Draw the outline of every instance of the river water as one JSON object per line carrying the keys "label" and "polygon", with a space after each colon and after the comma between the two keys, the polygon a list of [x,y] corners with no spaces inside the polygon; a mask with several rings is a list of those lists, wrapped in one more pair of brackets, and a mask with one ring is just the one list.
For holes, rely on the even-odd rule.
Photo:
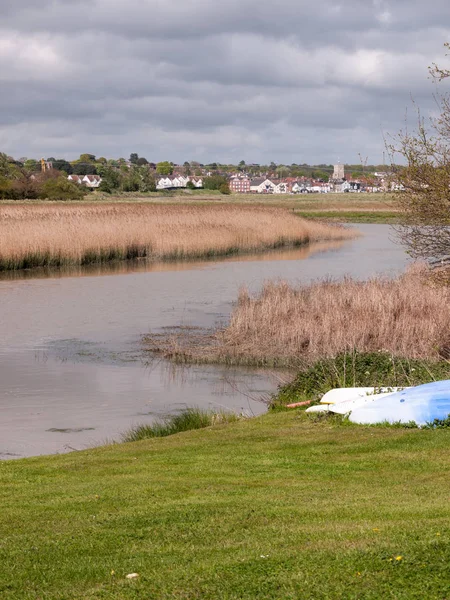
{"label": "river water", "polygon": [[393,275],[404,270],[408,260],[401,246],[394,243],[391,227],[384,225],[357,225],[363,236],[349,242],[334,244],[322,243],[305,248],[211,262],[148,264],[142,262],[112,265],[107,268],[76,269],[63,273],[34,272],[8,275],[0,281],[0,458],[13,458],[77,450],[120,439],[120,434],[132,426],[186,406],[237,410],[258,415],[266,408],[257,398],[276,389],[277,377],[263,371],[209,366],[175,367],[161,360],[143,361],[141,351],[141,335],[180,325],[209,327],[226,321],[241,286],[257,291],[266,279],[281,278],[297,284],[328,276],[339,278],[347,274],[362,278],[381,273]]}

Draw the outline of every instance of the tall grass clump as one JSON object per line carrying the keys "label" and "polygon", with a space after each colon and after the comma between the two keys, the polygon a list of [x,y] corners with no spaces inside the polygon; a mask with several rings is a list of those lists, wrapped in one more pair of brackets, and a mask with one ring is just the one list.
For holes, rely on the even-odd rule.
{"label": "tall grass clump", "polygon": [[356,231],[305,220],[284,209],[246,206],[221,205],[217,206],[155,205],[140,203],[113,203],[107,204],[45,205],[0,205],[0,270],[15,270],[36,267],[58,267],[89,264],[138,258],[161,260],[204,258],[290,246],[297,246],[312,241],[349,239],[356,236]]}
{"label": "tall grass clump", "polygon": [[151,424],[142,424],[134,426],[122,435],[122,442],[133,442],[158,437],[164,437],[187,431],[199,429],[221,424],[235,422],[243,418],[235,413],[207,411],[193,406],[173,415],[169,415]]}
{"label": "tall grass clump", "polygon": [[[247,290],[242,290],[228,326],[217,332],[212,341],[207,347],[198,346],[186,351],[185,359],[203,362],[217,362],[266,366],[303,367],[323,358],[333,358],[342,353],[349,352],[370,353],[383,351],[395,356],[417,359],[437,360],[450,356],[450,288],[432,284],[427,276],[428,272],[425,268],[415,266],[396,279],[378,277],[361,282],[348,277],[341,281],[326,280],[303,286],[294,286],[286,282],[268,282],[257,295],[251,296]],[[179,357],[183,357],[183,346],[177,350]]]}

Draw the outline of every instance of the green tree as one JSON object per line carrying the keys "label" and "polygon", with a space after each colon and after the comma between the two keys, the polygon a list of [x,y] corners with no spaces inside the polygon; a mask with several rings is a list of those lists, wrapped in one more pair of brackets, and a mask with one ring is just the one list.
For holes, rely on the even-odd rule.
{"label": "green tree", "polygon": [[55,169],[59,171],[63,171],[68,175],[72,174],[73,172],[73,168],[71,164],[67,161],[64,159],[53,160],[53,169]]}
{"label": "green tree", "polygon": [[72,166],[73,172],[74,174],[81,175],[88,175],[97,174],[97,169],[95,165],[91,163],[81,162],[75,162]]}
{"label": "green tree", "polygon": [[165,161],[157,163],[156,170],[159,175],[163,176],[167,176],[172,174],[173,172],[173,164],[168,161]]}
{"label": "green tree", "polygon": [[130,155],[130,159],[129,159],[132,164],[137,164],[137,163],[139,159],[139,155],[136,153],[131,153]]}
{"label": "green tree", "polygon": [[221,187],[225,185],[229,187],[228,181],[226,177],[219,175],[214,175],[207,177],[203,178],[203,185],[204,189],[211,190],[221,190]]}
{"label": "green tree", "polygon": [[140,183],[139,178],[136,174],[130,171],[129,173],[123,175],[122,180],[121,187],[124,192],[138,192]]}
{"label": "green tree", "polygon": [[156,183],[153,175],[146,165],[137,168],[137,173],[139,180],[139,191],[143,193],[154,192],[156,191]]}
{"label": "green tree", "polygon": [[0,153],[0,175],[8,179],[14,179],[21,175],[20,174],[18,167],[14,162],[12,158],[3,153]]}
{"label": "green tree", "polygon": [[12,192],[12,181],[4,176],[0,175],[0,199],[10,199],[13,197]]}
{"label": "green tree", "polygon": [[288,167],[284,165],[280,165],[275,170],[278,176],[282,178],[286,177],[289,173],[289,167]]}
{"label": "green tree", "polygon": [[221,193],[222,194],[227,195],[231,194],[231,191],[228,182],[227,183],[223,183],[221,184],[219,189]]}
{"label": "green tree", "polygon": [[86,188],[70,181],[63,177],[59,177],[57,178],[50,178],[43,182],[40,188],[39,195],[41,199],[56,200],[80,200],[89,192]]}
{"label": "green tree", "polygon": [[36,172],[41,171],[41,166],[39,162],[37,160],[33,159],[27,159],[24,163],[24,168],[31,172]]}
{"label": "green tree", "polygon": [[84,163],[86,163],[95,162],[96,158],[95,155],[87,153],[80,155],[79,162]]}
{"label": "green tree", "polygon": [[325,181],[323,182],[328,182],[329,178],[329,174],[321,170],[313,170],[311,173],[311,177],[315,179]]}
{"label": "green tree", "polygon": [[119,171],[115,168],[108,165],[102,165],[98,167],[98,173],[102,179],[102,181],[100,184],[99,189],[107,193],[111,193],[120,189],[121,183],[121,176]]}

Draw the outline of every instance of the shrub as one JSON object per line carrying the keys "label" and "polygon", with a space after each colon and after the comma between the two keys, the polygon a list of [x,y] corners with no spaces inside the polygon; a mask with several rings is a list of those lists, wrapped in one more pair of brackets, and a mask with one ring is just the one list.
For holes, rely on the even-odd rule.
{"label": "shrub", "polygon": [[80,200],[89,192],[86,188],[70,181],[64,178],[58,178],[56,179],[49,179],[42,183],[39,194],[42,199],[55,200]]}
{"label": "shrub", "polygon": [[335,358],[327,358],[318,361],[311,366],[300,370],[294,380],[290,383],[281,387],[272,399],[271,408],[278,408],[287,404],[305,400],[318,401],[329,390],[341,387],[404,387],[418,385],[442,379],[450,379],[450,364],[446,361],[430,361],[419,359],[398,358],[384,352],[360,353],[341,353]]}
{"label": "shrub", "polygon": [[427,425],[423,428],[430,429],[445,429],[450,428],[450,414],[444,419],[435,419],[431,422],[427,423]]}
{"label": "shrub", "polygon": [[203,188],[207,190],[220,190],[223,185],[228,185],[228,181],[225,176],[217,175],[213,175],[208,177],[203,178]]}

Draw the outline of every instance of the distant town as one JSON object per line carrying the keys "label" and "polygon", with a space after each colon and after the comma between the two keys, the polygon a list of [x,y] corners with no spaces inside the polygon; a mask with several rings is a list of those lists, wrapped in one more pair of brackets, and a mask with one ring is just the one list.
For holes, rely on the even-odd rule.
{"label": "distant town", "polygon": [[11,199],[47,197],[75,198],[94,191],[108,193],[138,193],[207,190],[217,190],[224,194],[311,194],[383,192],[402,189],[400,184],[396,184],[387,165],[354,164],[314,165],[304,164],[278,165],[272,162],[268,165],[248,164],[242,160],[237,165],[213,163],[207,165],[194,161],[177,164],[169,161],[151,162],[135,153],[131,154],[129,159],[108,159],[90,154],[81,154],[78,160],[69,161],[52,157],[37,159],[23,157],[19,159],[0,153],[0,198]]}

